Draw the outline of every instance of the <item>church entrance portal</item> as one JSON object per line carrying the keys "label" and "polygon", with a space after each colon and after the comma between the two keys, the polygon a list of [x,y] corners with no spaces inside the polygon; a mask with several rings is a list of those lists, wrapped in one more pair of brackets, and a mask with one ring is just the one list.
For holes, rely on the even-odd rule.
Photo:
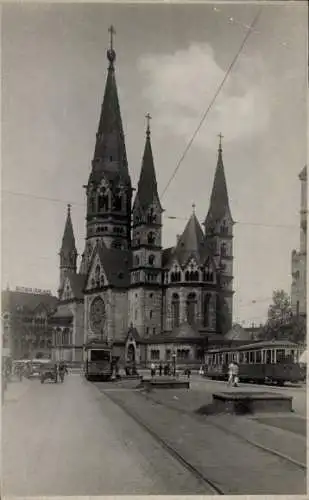
{"label": "church entrance portal", "polygon": [[129,344],[127,352],[127,362],[130,363],[135,364],[136,358],[135,346],[133,344]]}

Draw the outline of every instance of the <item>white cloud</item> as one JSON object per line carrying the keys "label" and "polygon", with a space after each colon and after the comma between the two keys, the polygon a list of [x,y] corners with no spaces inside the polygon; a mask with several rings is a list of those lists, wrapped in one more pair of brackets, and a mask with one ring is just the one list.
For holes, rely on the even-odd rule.
{"label": "white cloud", "polygon": [[[146,79],[146,84],[144,95],[151,102],[157,130],[163,134],[167,132],[181,137],[186,140],[190,139],[225,75],[225,70],[216,62],[214,52],[209,44],[191,44],[187,50],[182,50],[169,55],[150,54],[143,57],[139,60],[139,69]],[[269,119],[269,107],[267,101],[267,91],[263,61],[257,57],[253,59],[242,55],[237,62],[199,132],[195,142],[203,147],[212,147],[217,141],[217,133],[222,132],[227,141],[238,141],[258,134],[266,129]]]}

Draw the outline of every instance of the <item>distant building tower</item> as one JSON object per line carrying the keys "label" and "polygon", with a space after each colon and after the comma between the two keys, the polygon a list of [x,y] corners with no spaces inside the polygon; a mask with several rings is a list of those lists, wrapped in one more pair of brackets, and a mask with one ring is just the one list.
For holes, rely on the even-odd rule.
{"label": "distant building tower", "polygon": [[300,215],[300,251],[293,250],[292,255],[292,278],[291,297],[291,301],[293,312],[296,315],[306,316],[306,290],[307,268],[307,166],[305,166],[299,175],[299,178],[301,182],[301,192]]}

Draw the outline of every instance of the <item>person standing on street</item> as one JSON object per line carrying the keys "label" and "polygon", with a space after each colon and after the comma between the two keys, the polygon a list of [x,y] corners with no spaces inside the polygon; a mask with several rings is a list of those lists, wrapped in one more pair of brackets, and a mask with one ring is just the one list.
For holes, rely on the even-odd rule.
{"label": "person standing on street", "polygon": [[155,375],[156,367],[155,369],[155,364],[153,363],[151,363],[151,377],[153,378]]}

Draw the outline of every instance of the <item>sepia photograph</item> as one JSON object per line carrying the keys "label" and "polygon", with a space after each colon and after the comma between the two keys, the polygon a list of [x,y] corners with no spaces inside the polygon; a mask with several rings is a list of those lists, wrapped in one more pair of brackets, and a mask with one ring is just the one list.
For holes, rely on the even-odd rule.
{"label": "sepia photograph", "polygon": [[1,150],[2,154],[1,309],[1,413],[2,430],[1,496],[5,498],[128,495],[306,495],[307,455],[306,409],[307,405],[307,161],[308,5],[305,1],[207,2],[98,3],[6,2],[1,8]]}

